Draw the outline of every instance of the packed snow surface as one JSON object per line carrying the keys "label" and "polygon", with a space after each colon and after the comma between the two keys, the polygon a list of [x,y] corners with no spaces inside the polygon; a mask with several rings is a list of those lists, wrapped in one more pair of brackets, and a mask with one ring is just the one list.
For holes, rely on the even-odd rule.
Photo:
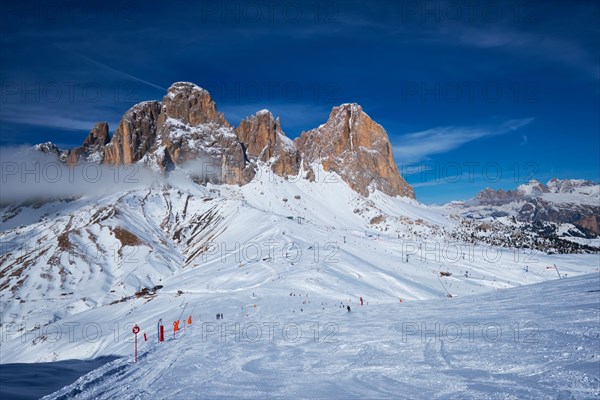
{"label": "packed snow surface", "polygon": [[[235,293],[227,296],[227,302],[234,300],[243,305],[256,302],[259,307],[225,311],[225,321],[217,321],[209,314],[196,320],[175,338],[170,334],[166,342],[158,343],[154,335],[141,345],[141,354],[136,364],[130,356],[113,361],[86,375],[73,384],[47,397],[51,399],[210,398],[273,398],[395,399],[436,398],[454,399],[473,398],[532,399],[551,398],[595,398],[599,397],[600,340],[599,315],[600,287],[599,274],[593,274],[472,296],[400,303],[371,303],[360,306],[355,299],[342,303],[351,305],[351,313],[331,302],[322,307],[323,297],[301,293],[281,297],[264,296],[260,292],[253,297]],[[214,311],[226,305],[224,298],[197,305]],[[301,301],[311,300],[310,304],[303,305],[304,312],[289,313],[290,308],[299,308]]]}

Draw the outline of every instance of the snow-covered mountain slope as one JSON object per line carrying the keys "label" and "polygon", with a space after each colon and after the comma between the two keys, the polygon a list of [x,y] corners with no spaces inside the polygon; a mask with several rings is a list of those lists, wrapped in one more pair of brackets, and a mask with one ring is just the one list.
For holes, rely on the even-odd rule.
{"label": "snow-covered mountain slope", "polygon": [[[292,297],[258,289],[256,298],[237,292],[228,297],[242,304],[257,303],[259,307],[225,311],[225,321],[213,321],[210,316],[198,318],[175,338],[159,344],[153,334],[148,342],[141,342],[139,362],[134,363],[132,355],[106,364],[46,398],[51,399],[215,398],[320,398],[340,399],[367,398],[412,399],[416,398],[473,399],[587,399],[600,397],[599,371],[600,367],[600,281],[598,273],[511,289],[453,299],[433,299],[428,301],[357,304],[354,297],[350,303],[353,311],[349,314],[334,301],[322,306],[323,297],[311,292],[310,296]],[[201,307],[218,310],[217,306],[225,306],[227,299],[215,299],[214,303],[197,302],[196,315]],[[153,329],[153,325],[141,324],[142,329]],[[302,304],[301,299],[311,300],[311,304]],[[132,351],[133,343],[127,343],[127,348]]]}
{"label": "snow-covered mountain slope", "polygon": [[[195,184],[186,179],[174,179],[101,196],[2,208],[2,243],[8,243],[1,254],[0,287],[4,339],[1,362],[32,362],[129,354],[130,346],[114,338],[111,332],[129,322],[153,326],[159,318],[177,320],[181,304],[195,304],[203,317],[221,311],[228,316],[249,304],[252,292],[274,299],[302,292],[329,304],[366,297],[371,303],[394,303],[479,293],[599,270],[597,255],[549,255],[536,251],[485,246],[456,238],[465,230],[461,222],[411,199],[387,196],[379,191],[366,198],[353,191],[339,176],[313,165],[318,177],[315,181],[278,177],[267,167],[259,169],[253,181],[243,186]],[[89,341],[90,329],[98,331],[98,338]],[[300,312],[300,306],[286,308],[288,313]],[[53,336],[53,330],[62,333],[59,341]]]}

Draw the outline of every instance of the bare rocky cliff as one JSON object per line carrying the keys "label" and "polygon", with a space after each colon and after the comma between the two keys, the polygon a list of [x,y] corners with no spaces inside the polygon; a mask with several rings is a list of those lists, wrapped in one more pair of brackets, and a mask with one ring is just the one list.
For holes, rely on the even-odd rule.
{"label": "bare rocky cliff", "polygon": [[108,128],[108,124],[105,122],[100,122],[95,125],[84,141],[82,145],[66,152],[65,157],[66,157],[65,161],[69,166],[81,162],[102,162],[104,157],[104,146],[110,142],[110,138]]}
{"label": "bare rocky cliff", "polygon": [[156,101],[147,101],[134,106],[125,113],[113,135],[111,142],[105,148],[103,162],[107,164],[129,164],[137,162],[147,153],[152,150],[156,143],[156,136],[157,128],[156,123],[160,110],[160,103]]}
{"label": "bare rocky cliff", "polygon": [[247,156],[252,159],[259,160],[268,164],[275,174],[282,176],[294,176],[298,174],[300,163],[300,153],[292,141],[286,136],[281,127],[279,118],[275,119],[269,110],[261,110],[257,114],[243,120],[236,129],[236,133],[240,141],[244,146]]}
{"label": "bare rocky cliff", "polygon": [[414,190],[400,175],[393,157],[392,148],[386,131],[366,114],[358,104],[345,104],[332,109],[327,123],[317,128],[302,134],[295,142],[300,151],[305,170],[311,170],[311,163],[320,163],[326,171],[334,171],[356,191],[366,196],[372,190],[376,189],[392,196],[400,196],[415,198]]}
{"label": "bare rocky cliff", "polygon": [[356,104],[346,104],[333,108],[328,121],[319,127],[304,133],[293,141],[283,132],[279,118],[274,118],[269,110],[262,110],[242,121],[238,127],[232,127],[217,108],[208,91],[190,82],[177,82],[170,87],[161,101],[148,101],[137,104],[125,113],[111,139],[106,122],[97,124],[81,146],[65,153],[66,162],[71,165],[80,162],[96,162],[114,165],[142,162],[159,171],[168,170],[191,161],[201,161],[213,174],[205,180],[231,184],[246,184],[255,176],[257,163],[264,163],[276,174],[283,177],[297,176],[302,169],[307,179],[316,179],[314,168],[319,163],[324,170],[335,172],[358,193],[366,196],[376,189],[392,196],[415,197],[413,190],[401,176],[395,163],[389,138],[383,127],[376,123]]}
{"label": "bare rocky cliff", "polygon": [[127,164],[143,161],[155,169],[162,170],[194,160],[200,161],[196,167],[200,169],[197,173],[209,181],[233,184],[243,184],[248,182],[254,177],[254,170],[245,158],[243,147],[238,140],[233,129],[217,109],[208,92],[194,84],[185,82],[177,82],[170,87],[161,102],[154,101],[141,103],[131,108],[124,116],[111,141],[106,147],[104,162],[108,164]]}

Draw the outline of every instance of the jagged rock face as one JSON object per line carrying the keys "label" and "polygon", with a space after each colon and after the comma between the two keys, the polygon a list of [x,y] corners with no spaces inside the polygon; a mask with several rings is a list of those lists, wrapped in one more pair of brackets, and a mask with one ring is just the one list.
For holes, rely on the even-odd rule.
{"label": "jagged rock face", "polygon": [[[574,225],[583,230],[591,232],[597,236],[600,235],[599,218],[600,218],[598,214],[594,215],[589,215],[585,217],[578,221],[574,222]],[[596,210],[600,212],[600,209]]]}
{"label": "jagged rock face", "polygon": [[101,122],[96,124],[83,142],[82,146],[72,149],[69,153],[65,161],[69,165],[73,165],[79,163],[80,161],[101,162],[104,160],[104,146],[109,143],[110,139],[109,134],[109,128],[107,122]]}
{"label": "jagged rock face", "polygon": [[197,172],[206,181],[234,184],[244,184],[253,179],[255,172],[253,166],[247,162],[242,144],[238,140],[234,131],[221,113],[217,112],[215,104],[207,91],[194,84],[185,82],[180,82],[171,86],[162,101],[161,111],[158,120],[158,135],[164,149],[159,156],[163,156],[161,164],[175,163],[180,164],[193,160],[200,161],[196,167],[202,170]]}
{"label": "jagged rock face", "polygon": [[137,104],[126,112],[114,134],[110,143],[105,147],[104,158],[104,162],[108,164],[130,164],[138,161],[153,149],[156,145],[157,123],[158,117],[160,113],[160,103],[156,101],[148,101]]}
{"label": "jagged rock face", "polygon": [[52,155],[59,159],[62,162],[66,162],[67,159],[70,153],[70,150],[63,150],[59,149],[57,145],[50,141],[48,142],[42,143],[34,145],[32,149],[48,155]]}
{"label": "jagged rock face", "polygon": [[534,179],[532,179],[527,184],[519,185],[516,191],[524,195],[539,195],[543,193],[549,193],[551,192],[550,188],[546,185]]}
{"label": "jagged rock face", "polygon": [[194,160],[199,161],[194,167],[201,180],[218,183],[239,184],[247,183],[253,178],[255,171],[246,161],[243,148],[232,129],[221,113],[217,112],[216,107],[207,91],[191,83],[180,82],[171,86],[161,102],[154,101],[141,103],[131,108],[124,116],[110,144],[106,146],[104,162],[110,164],[128,164],[142,161],[156,169],[163,170]]}
{"label": "jagged rock face", "polygon": [[393,158],[392,148],[385,130],[371,119],[358,104],[345,104],[333,109],[326,124],[308,132],[304,132],[295,142],[301,154],[304,168],[313,176],[315,171],[311,171],[310,164],[316,162],[322,164],[324,170],[337,172],[355,191],[367,196],[370,190],[377,189],[391,196],[403,196],[415,198],[414,192],[411,186],[401,177]]}
{"label": "jagged rock face", "polygon": [[274,119],[272,114],[266,110],[261,110],[256,114],[242,121],[236,129],[236,133],[240,141],[244,146],[247,156],[264,162],[268,163],[275,174],[283,177],[298,174],[300,161],[300,155],[295,145],[285,134],[281,128],[279,118]]}
{"label": "jagged rock face", "polygon": [[327,123],[291,142],[282,130],[279,119],[274,119],[270,112],[263,110],[241,122],[234,130],[216,107],[208,92],[192,83],[179,81],[171,86],[161,101],[148,101],[137,104],[125,113],[110,142],[107,123],[97,124],[81,146],[63,154],[67,163],[72,164],[82,161],[116,164],[144,163],[156,170],[163,171],[182,164],[191,165],[194,173],[196,168],[201,181],[234,184],[246,184],[255,176],[255,162],[265,162],[277,176],[297,176],[302,164],[305,179],[318,179],[311,165],[319,162],[325,170],[338,173],[355,191],[365,195],[376,189],[392,196],[415,197],[413,190],[400,175],[394,161],[390,142],[384,129],[369,118],[357,104],[347,104],[334,108]]}
{"label": "jagged rock face", "polygon": [[170,87],[162,100],[161,123],[167,118],[172,118],[183,122],[192,126],[197,126],[203,124],[212,122],[220,125],[229,126],[222,113],[217,112],[215,103],[211,98],[209,92],[192,83],[186,82],[177,82]]}
{"label": "jagged rock face", "polygon": [[165,165],[170,162],[181,165],[187,162],[196,161],[194,168],[203,181],[208,181],[216,183],[241,184],[248,183],[254,177],[255,171],[252,165],[246,160],[243,147],[237,138],[232,128],[212,122],[193,126],[171,118],[167,118],[164,123],[159,126],[159,135],[163,150],[160,149],[155,153],[161,164]]}
{"label": "jagged rock face", "polygon": [[483,205],[498,206],[518,201],[523,201],[530,197],[534,197],[539,196],[545,193],[551,193],[552,191],[548,186],[533,179],[526,184],[519,185],[517,189],[505,191],[502,189],[495,190],[490,188],[487,188],[477,194],[474,199],[476,204]]}
{"label": "jagged rock face", "polygon": [[61,151],[58,147],[57,145],[52,142],[47,142],[43,143],[40,143],[33,146],[33,149],[45,154],[52,154],[58,156],[60,155]]}
{"label": "jagged rock face", "polygon": [[108,122],[101,122],[96,124],[90,133],[86,138],[83,143],[82,147],[88,148],[96,146],[104,146],[110,142]]}

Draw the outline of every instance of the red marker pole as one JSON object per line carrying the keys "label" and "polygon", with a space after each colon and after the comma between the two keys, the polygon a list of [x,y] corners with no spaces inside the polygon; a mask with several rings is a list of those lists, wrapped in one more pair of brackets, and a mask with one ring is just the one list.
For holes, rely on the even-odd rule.
{"label": "red marker pole", "polygon": [[140,331],[140,328],[136,325],[135,325],[132,330],[135,336],[134,337],[135,348],[134,357],[134,362],[138,363],[137,362],[137,353],[138,355],[137,348],[137,335]]}

